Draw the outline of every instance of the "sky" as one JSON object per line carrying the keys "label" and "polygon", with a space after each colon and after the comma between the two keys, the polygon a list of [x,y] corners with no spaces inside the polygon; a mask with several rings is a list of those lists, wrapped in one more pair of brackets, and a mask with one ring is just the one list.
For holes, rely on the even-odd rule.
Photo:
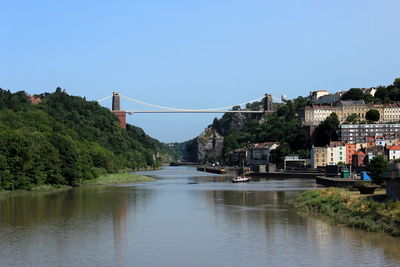
{"label": "sky", "polygon": [[[89,100],[99,100],[110,95],[115,91],[133,98],[158,105],[194,109],[212,108],[238,104],[271,93],[278,98],[284,93],[289,98],[308,95],[310,90],[328,90],[332,92],[357,87],[367,87],[391,84],[400,74],[400,34],[399,19],[400,1],[396,0],[278,0],[274,1],[262,0],[239,1],[235,0],[169,1],[130,1],[74,0],[63,1],[29,0],[0,0],[0,88],[16,91],[22,90],[32,93],[53,92],[57,86],[65,89],[69,94],[85,97]],[[164,142],[180,142],[196,137],[220,114],[136,114],[127,116],[128,123],[141,127],[147,134]],[[122,108],[126,110],[143,110],[147,107],[127,101],[122,101]],[[110,108],[111,99],[101,103]]]}

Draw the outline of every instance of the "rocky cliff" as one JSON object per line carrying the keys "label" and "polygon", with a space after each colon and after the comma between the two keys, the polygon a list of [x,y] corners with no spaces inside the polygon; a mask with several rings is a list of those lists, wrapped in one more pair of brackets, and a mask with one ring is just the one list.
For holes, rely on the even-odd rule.
{"label": "rocky cliff", "polygon": [[188,142],[187,150],[188,152],[188,161],[206,161],[212,159],[216,159],[220,157],[224,146],[224,136],[228,135],[232,131],[237,131],[241,130],[244,126],[254,115],[250,114],[242,113],[227,113],[220,119],[214,119],[213,124],[207,127],[199,136],[192,140]]}

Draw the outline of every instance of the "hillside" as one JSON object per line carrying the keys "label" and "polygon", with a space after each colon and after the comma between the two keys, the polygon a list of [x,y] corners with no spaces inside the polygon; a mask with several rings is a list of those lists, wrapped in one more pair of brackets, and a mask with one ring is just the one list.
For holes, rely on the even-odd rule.
{"label": "hillside", "polygon": [[[292,154],[298,155],[303,158],[309,158],[309,153],[312,143],[317,146],[324,146],[333,140],[337,140],[337,129],[339,122],[335,113],[317,126],[311,137],[310,134],[310,129],[301,126],[299,115],[299,111],[305,107],[311,105],[308,98],[300,96],[294,99],[286,101],[282,104],[274,104],[273,108],[275,112],[271,114],[256,115],[252,114],[227,113],[220,119],[215,118],[212,124],[207,127],[199,136],[189,141],[185,142],[186,148],[185,159],[189,161],[206,161],[211,162],[218,161],[228,163],[229,157],[234,150],[248,146],[255,143],[270,142],[279,142],[280,146],[272,153],[275,153],[273,161],[277,163],[282,161],[284,156]],[[366,103],[381,104],[395,104],[400,102],[400,78],[396,78],[392,85],[384,86],[381,85],[376,87],[376,93],[373,95],[364,92],[362,88],[352,88],[345,92],[339,100],[362,100]],[[246,105],[246,109],[255,110],[260,110],[265,103],[259,102]],[[347,118],[346,123],[354,123],[361,120],[356,114],[352,114]],[[330,103],[330,105],[336,105],[339,103]],[[366,123],[364,120],[360,123]]]}
{"label": "hillside", "polygon": [[[187,151],[187,160],[192,161],[206,161],[211,162],[215,161],[226,162],[234,150],[239,148],[243,148],[253,143],[265,142],[269,141],[274,142],[281,142],[281,147],[277,149],[278,157],[283,157],[284,154],[295,153],[308,156],[308,147],[310,144],[310,138],[305,130],[301,129],[297,114],[298,110],[307,105],[307,99],[304,97],[299,97],[295,99],[287,101],[286,104],[275,103],[273,107],[275,113],[269,114],[225,113],[221,119],[215,118],[212,124],[208,126],[206,130],[197,137],[191,140],[186,143]],[[258,110],[262,108],[263,102],[256,102],[246,106],[246,109],[253,110]]]}
{"label": "hillside", "polygon": [[169,154],[170,150],[166,145],[146,135],[140,128],[128,124],[126,131],[120,128],[117,118],[107,109],[93,101],[89,102],[83,98],[69,95],[58,87],[54,93],[45,93],[38,96],[39,101],[31,101],[26,93],[21,91],[16,93],[0,89],[0,190],[28,189],[34,186],[46,184],[65,184],[72,185],[95,178],[104,173],[111,173],[124,168],[136,169],[160,165],[161,157]]}

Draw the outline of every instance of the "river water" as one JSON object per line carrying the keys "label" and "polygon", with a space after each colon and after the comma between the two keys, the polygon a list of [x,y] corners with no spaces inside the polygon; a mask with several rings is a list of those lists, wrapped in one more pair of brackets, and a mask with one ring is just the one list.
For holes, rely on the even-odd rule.
{"label": "river water", "polygon": [[377,233],[369,233],[344,227],[333,226],[319,219],[301,216],[289,208],[287,202],[301,192],[316,187],[313,180],[295,179],[254,181],[248,184],[231,184],[228,178],[199,172],[189,167],[167,167],[161,170],[145,173],[158,178],[155,182],[112,186],[90,186],[57,193],[30,194],[0,199],[0,266],[231,266],[400,266],[400,239]]}

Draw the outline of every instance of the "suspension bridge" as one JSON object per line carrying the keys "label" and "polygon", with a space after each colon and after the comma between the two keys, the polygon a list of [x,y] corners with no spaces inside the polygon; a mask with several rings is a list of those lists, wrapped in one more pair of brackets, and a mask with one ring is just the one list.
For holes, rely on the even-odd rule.
{"label": "suspension bridge", "polygon": [[[273,98],[272,94],[266,94],[264,96],[235,105],[226,106],[217,108],[201,109],[187,109],[170,107],[153,104],[142,101],[126,96],[122,95],[117,92],[113,92],[113,94],[97,101],[100,103],[111,98],[112,98],[112,111],[118,118],[120,122],[122,128],[126,128],[126,114],[132,115],[138,113],[254,113],[258,114],[267,113],[272,113],[272,108]],[[121,97],[132,102],[146,106],[152,108],[156,108],[153,110],[121,110]],[[265,109],[261,110],[250,110],[234,109],[233,107],[241,106],[258,101],[260,101],[266,97],[266,102]]]}

